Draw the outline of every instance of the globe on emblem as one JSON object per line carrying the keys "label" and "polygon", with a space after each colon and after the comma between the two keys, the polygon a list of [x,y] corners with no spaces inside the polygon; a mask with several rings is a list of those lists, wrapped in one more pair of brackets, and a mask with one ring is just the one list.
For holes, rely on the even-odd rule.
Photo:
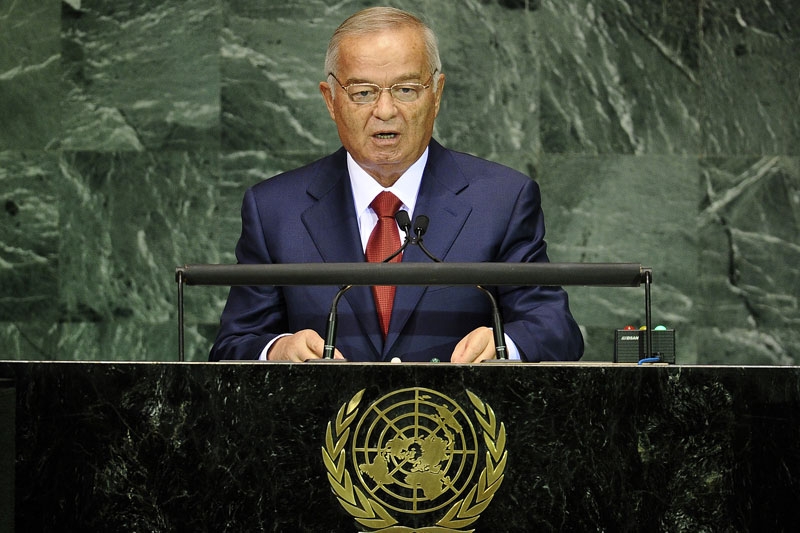
{"label": "globe on emblem", "polygon": [[372,497],[388,508],[410,514],[426,513],[440,509],[452,502],[462,494],[474,475],[478,461],[478,443],[472,422],[460,405],[450,398],[436,391],[422,388],[398,389],[380,398],[367,409],[355,428],[351,449],[353,465],[357,465],[357,477],[365,491]]}

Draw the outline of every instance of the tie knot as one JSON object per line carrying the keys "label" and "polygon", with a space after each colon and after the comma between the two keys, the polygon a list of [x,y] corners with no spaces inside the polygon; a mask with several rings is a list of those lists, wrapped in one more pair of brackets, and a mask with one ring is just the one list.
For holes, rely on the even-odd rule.
{"label": "tie knot", "polygon": [[393,193],[386,191],[381,191],[373,200],[370,205],[370,206],[380,218],[386,217],[393,218],[402,205],[402,203]]}

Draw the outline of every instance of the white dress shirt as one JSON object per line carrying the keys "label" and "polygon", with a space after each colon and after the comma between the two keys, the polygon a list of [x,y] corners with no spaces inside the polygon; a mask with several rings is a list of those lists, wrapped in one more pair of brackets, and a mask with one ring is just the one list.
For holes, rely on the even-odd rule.
{"label": "white dress shirt", "polygon": [[383,191],[388,191],[394,194],[402,203],[401,209],[405,209],[412,220],[417,197],[428,155],[427,148],[420,158],[389,188],[384,188],[355,162],[348,152],[347,157],[347,163],[353,195],[354,205],[362,243],[362,249],[366,250],[367,243],[378,219],[377,215],[369,206],[376,196]]}

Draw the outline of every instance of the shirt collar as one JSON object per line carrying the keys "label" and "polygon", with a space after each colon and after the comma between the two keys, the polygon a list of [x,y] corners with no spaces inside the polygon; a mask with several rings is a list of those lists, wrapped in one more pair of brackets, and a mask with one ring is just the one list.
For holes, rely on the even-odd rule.
{"label": "shirt collar", "polygon": [[356,215],[360,217],[369,210],[369,205],[378,193],[387,189],[400,199],[408,213],[412,217],[425,166],[427,161],[429,151],[427,147],[418,160],[411,165],[391,187],[385,189],[361,167],[355,161],[349,153],[347,153],[347,165],[353,193]]}

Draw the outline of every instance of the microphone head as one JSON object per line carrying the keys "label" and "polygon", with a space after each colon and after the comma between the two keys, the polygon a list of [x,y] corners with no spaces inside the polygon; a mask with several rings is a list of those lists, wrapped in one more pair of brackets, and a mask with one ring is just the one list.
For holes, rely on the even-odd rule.
{"label": "microphone head", "polygon": [[411,227],[411,221],[408,212],[404,210],[399,210],[394,217],[398,225],[404,233],[408,233]]}
{"label": "microphone head", "polygon": [[415,234],[419,237],[423,236],[427,230],[429,223],[429,218],[424,215],[420,215],[415,218],[414,225],[414,230]]}

